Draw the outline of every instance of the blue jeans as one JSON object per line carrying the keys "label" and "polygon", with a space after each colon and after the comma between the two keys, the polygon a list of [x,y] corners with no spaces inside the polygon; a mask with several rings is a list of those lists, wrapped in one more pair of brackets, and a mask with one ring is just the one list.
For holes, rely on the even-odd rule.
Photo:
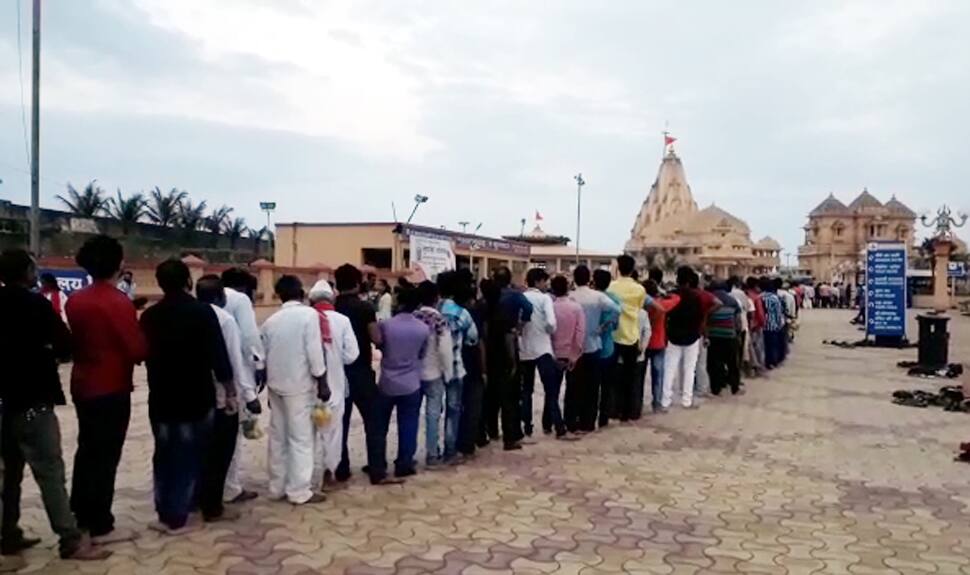
{"label": "blue jeans", "polygon": [[376,482],[385,478],[387,474],[387,436],[392,412],[396,409],[397,414],[398,450],[395,462],[395,474],[401,476],[413,474],[415,464],[414,459],[417,447],[417,439],[422,396],[420,388],[411,394],[392,396],[380,391],[374,396],[372,429],[374,433],[374,440],[371,444],[372,454],[369,467],[371,481]]}
{"label": "blue jeans", "polygon": [[153,457],[153,473],[155,506],[160,522],[172,529],[177,529],[185,526],[194,501],[197,486],[201,474],[203,455],[206,451],[213,424],[213,414],[211,410],[206,416],[199,420],[180,422],[152,421],[152,429],[155,441],[155,449]]}
{"label": "blue jeans", "polygon": [[426,434],[426,462],[431,465],[442,462],[441,444],[439,440],[441,415],[445,414],[443,459],[448,460],[454,458],[457,452],[458,435],[462,413],[462,397],[463,383],[461,379],[454,379],[446,383],[442,378],[431,381],[421,381],[422,392],[426,399],[425,408]]}
{"label": "blue jeans", "polygon": [[647,350],[646,358],[650,363],[651,392],[652,396],[651,406],[654,411],[661,409],[661,402],[663,382],[664,369],[665,349],[660,349],[653,349]]}
{"label": "blue jeans", "polygon": [[524,428],[525,434],[531,436],[533,429],[533,400],[535,376],[537,370],[546,396],[542,416],[542,426],[544,431],[549,431],[554,428],[559,431],[564,429],[563,421],[558,399],[563,373],[558,367],[555,359],[548,353],[534,360],[528,360],[520,361],[521,386],[520,415]]}

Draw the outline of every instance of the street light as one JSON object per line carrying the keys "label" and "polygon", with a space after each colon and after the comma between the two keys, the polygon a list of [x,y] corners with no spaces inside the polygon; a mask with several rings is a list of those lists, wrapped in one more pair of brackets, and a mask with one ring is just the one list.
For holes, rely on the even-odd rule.
{"label": "street light", "polygon": [[471,223],[467,221],[459,221],[458,224],[461,228],[463,233],[467,233],[467,226]]}
{"label": "street light", "polygon": [[260,202],[259,205],[261,210],[266,213],[266,222],[267,220],[266,230],[269,235],[271,252],[275,252],[274,247],[274,241],[275,243],[274,235],[271,230],[271,213],[275,210],[277,205],[276,202]]}
{"label": "street light", "polygon": [[421,194],[416,194],[414,197],[415,204],[409,217],[406,223],[410,224],[419,206],[424,203],[428,203],[429,197]]}
{"label": "street light", "polygon": [[585,183],[581,173],[580,173],[573,177],[577,184],[577,212],[576,235],[576,264],[578,265],[580,261],[580,242],[581,220],[581,191]]}

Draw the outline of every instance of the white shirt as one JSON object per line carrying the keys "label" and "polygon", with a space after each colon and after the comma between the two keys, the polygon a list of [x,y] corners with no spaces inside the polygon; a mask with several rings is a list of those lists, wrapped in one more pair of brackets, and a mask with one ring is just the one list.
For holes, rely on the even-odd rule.
{"label": "white shirt", "polygon": [[327,368],[327,382],[332,394],[328,403],[333,410],[342,405],[349,393],[344,367],[354,362],[359,357],[359,348],[349,318],[331,309],[325,312],[329,324],[332,342],[323,343],[324,355]]}
{"label": "white shirt", "polygon": [[226,304],[224,308],[235,320],[239,329],[243,347],[243,356],[252,371],[263,368],[265,353],[256,321],[252,302],[245,294],[230,288],[225,288]]}
{"label": "white shirt", "polygon": [[298,395],[315,392],[317,388],[317,378],[325,374],[326,370],[318,315],[315,310],[297,301],[290,301],[283,304],[281,308],[264,322],[261,330],[267,370],[267,385],[270,390],[279,395]]}
{"label": "white shirt", "polygon": [[426,306],[422,306],[419,310],[419,314],[427,314],[439,318],[444,326],[441,335],[437,334],[434,328],[429,327],[431,332],[428,341],[427,350],[422,362],[422,368],[421,381],[435,381],[442,378],[447,382],[454,380],[454,348],[450,330],[446,321],[437,309]]}
{"label": "white shirt", "polygon": [[390,293],[383,293],[378,300],[378,309],[376,314],[378,321],[384,321],[389,319],[393,316],[392,303],[392,297]]}
{"label": "white shirt", "polygon": [[749,325],[748,314],[754,312],[755,308],[754,304],[740,288],[735,287],[731,290],[730,294],[738,303],[741,310],[741,329],[745,332],[749,331]]}
{"label": "white shirt", "polygon": [[243,358],[240,331],[235,319],[221,307],[215,305],[211,305],[218,319],[232,369],[237,396],[241,398],[243,403],[248,403],[257,398],[255,381],[253,371]]}
{"label": "white shirt", "polygon": [[556,330],[557,326],[552,297],[534,288],[529,288],[523,294],[533,306],[531,320],[525,324],[519,337],[520,359],[528,361],[535,360],[544,355],[553,355],[551,336]]}
{"label": "white shirt", "polygon": [[777,294],[781,299],[785,309],[785,313],[788,318],[794,318],[797,314],[795,298],[789,290],[783,289],[778,289]]}
{"label": "white shirt", "polygon": [[638,361],[644,361],[646,354],[646,349],[652,334],[652,327],[650,323],[648,312],[644,309],[638,310],[639,334],[639,345],[640,353]]}

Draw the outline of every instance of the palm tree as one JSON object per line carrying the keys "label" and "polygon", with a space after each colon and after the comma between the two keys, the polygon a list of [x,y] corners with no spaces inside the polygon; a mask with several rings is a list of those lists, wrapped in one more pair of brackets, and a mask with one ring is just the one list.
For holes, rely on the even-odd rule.
{"label": "palm tree", "polygon": [[680,265],[681,264],[680,260],[676,254],[668,252],[664,254],[661,261],[661,265],[662,269],[666,272],[675,272]]}
{"label": "palm tree", "polygon": [[259,255],[261,247],[261,241],[265,238],[269,240],[272,245],[273,235],[268,227],[264,226],[258,230],[254,230],[250,229],[250,238],[253,239],[253,249],[255,254]]}
{"label": "palm tree", "polygon": [[244,218],[235,218],[225,226],[225,234],[229,237],[230,247],[234,249],[237,241],[248,231]]}
{"label": "palm tree", "polygon": [[206,201],[202,201],[197,205],[193,205],[192,201],[187,199],[180,202],[178,212],[178,225],[187,231],[197,230],[201,227],[205,220]]}
{"label": "palm tree", "polygon": [[145,215],[147,202],[142,193],[138,193],[132,194],[126,198],[122,195],[121,189],[117,189],[117,196],[109,200],[107,210],[109,214],[120,222],[122,226],[123,233],[127,234],[131,225],[137,223],[141,217]]}
{"label": "palm tree", "polygon": [[225,205],[224,205],[221,207],[213,210],[209,216],[204,219],[204,227],[212,233],[217,234],[222,233],[229,224],[229,214],[235,210]]}
{"label": "palm tree", "polygon": [[79,216],[88,217],[95,217],[107,209],[109,201],[104,195],[104,190],[95,184],[96,180],[92,180],[84,189],[82,192],[78,192],[69,182],[67,185],[67,197],[57,195],[56,197],[67,206],[71,213]]}
{"label": "palm tree", "polygon": [[172,227],[179,221],[180,205],[188,196],[187,192],[178,190],[174,188],[164,195],[157,185],[150,194],[146,212],[149,219],[156,224],[165,227]]}

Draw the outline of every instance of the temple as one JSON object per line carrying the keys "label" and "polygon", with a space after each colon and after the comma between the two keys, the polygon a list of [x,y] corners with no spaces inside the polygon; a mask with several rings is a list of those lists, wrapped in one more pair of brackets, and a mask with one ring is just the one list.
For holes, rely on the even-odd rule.
{"label": "temple", "polygon": [[899,241],[907,245],[911,256],[915,254],[914,237],[916,213],[894,197],[884,204],[871,194],[866,188],[847,206],[831,193],[808,214],[808,223],[804,226],[805,238],[798,251],[799,268],[817,280],[834,282],[853,281],[862,270],[862,256],[869,242]]}
{"label": "temple", "polygon": [[668,146],[656,178],[635,220],[625,251],[636,257],[642,268],[658,267],[672,273],[679,265],[689,265],[706,274],[722,278],[732,275],[773,274],[778,272],[781,245],[769,236],[753,243],[750,230],[746,222],[713,204],[703,209],[699,209],[687,180],[683,165],[672,146]]}

